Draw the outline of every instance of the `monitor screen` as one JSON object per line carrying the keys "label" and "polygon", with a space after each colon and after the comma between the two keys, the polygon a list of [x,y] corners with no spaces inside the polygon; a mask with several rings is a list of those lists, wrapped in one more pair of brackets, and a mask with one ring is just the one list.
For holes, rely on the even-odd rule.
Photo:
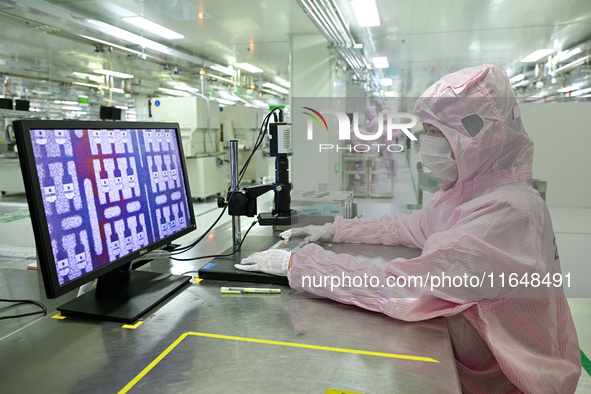
{"label": "monitor screen", "polygon": [[12,110],[13,108],[13,103],[12,99],[6,98],[0,98],[0,109],[7,109]]}
{"label": "monitor screen", "polygon": [[100,109],[100,113],[99,115],[101,120],[121,120],[121,116],[122,112],[120,108],[113,107],[101,106]]}
{"label": "monitor screen", "polygon": [[16,110],[25,111],[29,111],[30,107],[30,102],[27,100],[16,99],[15,102],[15,108]]}
{"label": "monitor screen", "polygon": [[39,262],[47,295],[52,299],[98,277],[98,287],[104,275],[116,269],[129,266],[132,260],[189,232],[196,228],[178,124],[171,123],[99,122],[22,120],[14,123],[20,159],[34,231]]}

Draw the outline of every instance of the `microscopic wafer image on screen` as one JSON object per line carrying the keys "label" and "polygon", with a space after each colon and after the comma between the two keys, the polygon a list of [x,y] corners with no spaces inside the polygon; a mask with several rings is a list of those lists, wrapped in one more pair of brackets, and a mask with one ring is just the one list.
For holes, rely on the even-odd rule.
{"label": "microscopic wafer image on screen", "polygon": [[173,129],[105,129],[30,130],[37,172],[56,268],[61,285],[104,265],[127,255],[163,238],[182,230],[192,224],[189,208],[189,202],[183,179],[181,160],[177,135]]}

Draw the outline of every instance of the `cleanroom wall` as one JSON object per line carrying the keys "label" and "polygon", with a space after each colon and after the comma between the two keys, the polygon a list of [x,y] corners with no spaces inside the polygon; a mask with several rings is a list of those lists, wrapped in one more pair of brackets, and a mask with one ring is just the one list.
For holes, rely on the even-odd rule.
{"label": "cleanroom wall", "polygon": [[547,186],[546,200],[549,207],[584,208],[591,208],[591,177],[588,172],[591,167],[591,155],[589,151],[591,147],[591,102],[562,102],[560,103],[544,103],[540,104],[530,103],[520,105],[522,119],[525,129],[534,142],[535,150],[534,155],[533,174],[534,178],[546,181]]}

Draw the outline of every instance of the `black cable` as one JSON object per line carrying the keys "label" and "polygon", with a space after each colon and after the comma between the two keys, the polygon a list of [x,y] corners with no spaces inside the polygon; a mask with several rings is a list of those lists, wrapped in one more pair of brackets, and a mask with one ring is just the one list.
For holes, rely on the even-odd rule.
{"label": "black cable", "polygon": [[[227,205],[226,205],[218,217],[215,221],[200,237],[189,244],[184,246],[179,247],[173,250],[170,255],[173,255],[183,253],[192,248],[196,246],[213,228],[219,221],[222,217],[225,212]],[[239,174],[239,179],[236,185],[239,185],[241,181],[246,169],[253,154],[260,145],[257,138],[258,145],[255,144],[255,148],[247,160],[244,164]],[[261,127],[261,132],[263,129],[264,123],[271,114],[270,112],[265,118]],[[229,196],[228,201],[231,201],[234,191],[231,192],[233,193]],[[228,191],[231,191],[231,187],[228,187]],[[261,133],[259,133],[260,138]]]}
{"label": "black cable", "polygon": [[30,304],[35,305],[41,308],[43,310],[39,311],[8,316],[1,316],[0,319],[1,320],[24,317],[43,313],[44,317],[47,313],[45,305],[37,301],[31,300],[22,300],[0,299],[0,302],[10,302],[14,304],[7,307],[1,309],[5,310],[21,305],[26,304]]}
{"label": "black cable", "polygon": [[[170,257],[171,260],[180,261],[190,261],[207,258],[227,257],[236,253],[241,250],[241,247],[248,234],[250,231],[254,226],[254,225],[258,223],[257,221],[254,221],[247,230],[242,238],[241,242],[240,243],[236,249],[232,252],[227,254],[214,255],[210,255],[188,258],[182,258]],[[196,272],[194,271],[188,271],[186,272],[179,275],[181,275],[185,274],[189,272]]]}
{"label": "black cable", "polygon": [[[276,107],[267,114],[263,120],[260,129],[259,134],[256,141],[253,150],[243,165],[239,173],[239,178],[237,184],[239,186],[241,181],[252,158],[257,149],[259,148],[263,141],[267,130],[271,115],[277,116],[273,113],[278,109],[282,118],[283,110],[280,108]],[[196,246],[213,228],[219,221],[223,215],[227,207],[226,205],[222,212],[211,226],[203,234],[188,245],[178,247],[171,252],[172,255],[183,253]],[[232,200],[233,192],[227,200]],[[230,186],[227,190],[230,191]]]}
{"label": "black cable", "polygon": [[0,308],[0,312],[2,312],[16,307],[20,305],[24,305],[28,303],[19,302],[5,307]]}
{"label": "black cable", "polygon": [[[265,135],[267,130],[271,115],[277,116],[273,112],[278,109],[282,118],[283,110],[280,108],[275,108],[269,112],[263,120],[254,148],[248,158],[243,165],[243,166],[239,173],[239,179],[236,185],[239,185],[253,156],[256,151],[260,146],[264,140]],[[186,252],[188,250],[196,246],[213,228],[219,221],[223,215],[227,207],[226,205],[222,212],[211,226],[201,236],[191,243],[187,245],[177,248],[171,252],[171,255],[174,255]],[[231,200],[233,194],[232,192],[228,200]],[[230,191],[230,188],[227,189]]]}
{"label": "black cable", "polygon": [[[273,112],[274,111],[270,111],[265,117],[262,122],[256,140],[255,138],[255,143],[253,149],[249,158],[254,154],[261,143],[264,139],[264,137],[270,117]],[[243,165],[241,169],[240,174],[242,174],[246,169],[248,165],[248,163],[247,165],[248,159]]]}
{"label": "black cable", "polygon": [[[5,137],[7,141],[7,142],[12,143],[10,142],[14,143],[16,139],[15,140],[14,128],[11,122],[6,126],[5,133]],[[12,129],[12,138],[9,131],[9,130]]]}
{"label": "black cable", "polygon": [[281,116],[283,113],[283,109],[276,107],[267,114],[263,121],[254,147],[251,153],[245,162],[239,174],[239,179],[238,186],[241,181],[252,158],[264,140],[265,135],[267,132],[271,116],[272,115],[277,116],[273,113],[277,110],[279,111]]}
{"label": "black cable", "polygon": [[210,227],[199,237],[188,245],[182,246],[179,247],[174,249],[170,254],[173,255],[182,253],[196,246],[213,228],[219,221],[221,219],[227,208],[227,206],[225,206],[222,211],[218,217]]}
{"label": "black cable", "polygon": [[255,142],[255,144],[251,153],[245,162],[239,174],[241,181],[252,158],[262,143],[267,132],[271,114],[274,112],[272,111],[265,117],[261,125],[261,130],[260,128],[259,134]]}

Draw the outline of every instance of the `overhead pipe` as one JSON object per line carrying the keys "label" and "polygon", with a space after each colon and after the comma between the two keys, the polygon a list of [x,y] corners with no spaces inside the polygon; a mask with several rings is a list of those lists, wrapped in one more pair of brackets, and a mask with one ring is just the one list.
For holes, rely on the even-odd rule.
{"label": "overhead pipe", "polygon": [[326,21],[328,26],[336,32],[335,34],[338,39],[338,43],[334,44],[342,47],[346,47],[350,45],[343,36],[342,31],[339,27],[330,13],[330,8],[326,5],[324,0],[319,0],[323,11],[324,11],[324,17]]}
{"label": "overhead pipe", "polygon": [[[327,17],[339,32],[342,41],[346,47],[355,47],[355,41],[350,32],[347,25],[340,21],[334,10],[333,3],[327,0],[320,0],[324,6],[327,13]],[[341,29],[337,28],[341,25]]]}
{"label": "overhead pipe", "polygon": [[361,54],[359,49],[355,47],[355,41],[339,9],[334,2],[334,0],[297,0],[306,11],[312,21],[325,37],[329,43],[345,61],[355,74],[360,80],[372,84],[373,80],[371,69],[365,59]]}
{"label": "overhead pipe", "polygon": [[343,49],[343,51],[350,60],[351,58],[350,62],[355,70],[357,70],[360,74],[360,76],[363,76],[363,69],[359,61],[356,57],[356,54],[347,49]]}
{"label": "overhead pipe", "polygon": [[361,73],[360,75],[360,70],[357,69],[354,65],[353,60],[349,57],[351,56],[342,49],[338,48],[336,50],[346,62],[358,78],[361,80],[363,79]]}
{"label": "overhead pipe", "polygon": [[344,28],[345,33],[347,34],[350,40],[353,44],[355,44],[355,40],[351,33],[349,28],[346,22],[345,21],[343,16],[339,9],[334,2],[335,1],[331,1],[329,2],[333,9],[339,21]]}
{"label": "overhead pipe", "polygon": [[322,15],[319,9],[320,7],[316,4],[314,0],[309,0],[311,5],[310,10],[311,14],[318,22],[322,26],[321,31],[325,36],[328,40],[331,46],[335,46],[338,40],[335,34],[330,28],[327,24]]}

